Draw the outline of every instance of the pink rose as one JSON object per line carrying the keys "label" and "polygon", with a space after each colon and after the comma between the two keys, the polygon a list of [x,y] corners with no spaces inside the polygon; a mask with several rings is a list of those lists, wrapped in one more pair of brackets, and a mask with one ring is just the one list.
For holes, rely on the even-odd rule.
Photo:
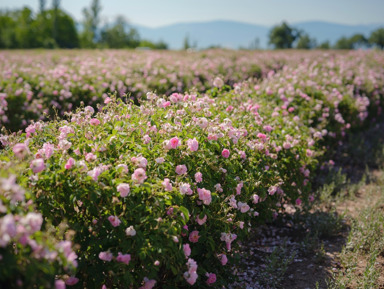
{"label": "pink rose", "polygon": [[100,259],[104,261],[110,262],[113,258],[113,254],[109,252],[100,252],[99,255],[99,259]]}
{"label": "pink rose", "polygon": [[115,227],[119,226],[121,222],[117,216],[109,216],[108,219],[110,223],[111,223],[113,227]]}
{"label": "pink rose", "polygon": [[94,118],[93,117],[90,121],[90,124],[96,126],[100,124],[100,121],[98,119]]}
{"label": "pink rose", "polygon": [[69,277],[65,282],[65,284],[70,286],[74,285],[78,283],[79,279],[75,277]]}
{"label": "pink rose", "polygon": [[184,165],[179,165],[175,168],[177,169],[175,170],[178,175],[182,175],[187,173],[187,167]]}
{"label": "pink rose", "polygon": [[116,260],[117,262],[126,263],[124,264],[129,265],[129,263],[131,259],[131,255],[129,254],[123,254],[120,252],[118,252],[118,257],[117,255]]}
{"label": "pink rose", "polygon": [[192,231],[189,236],[189,241],[193,243],[197,243],[199,238],[200,238],[199,233],[199,231],[195,230],[196,231]]}
{"label": "pink rose", "polygon": [[198,150],[199,143],[198,142],[196,139],[196,138],[192,139],[189,139],[187,142],[188,148],[191,149],[189,150],[193,152]]}
{"label": "pink rose", "polygon": [[147,178],[145,170],[143,168],[139,168],[137,169],[136,169],[132,175],[132,180],[140,184],[142,184]]}
{"label": "pink rose", "polygon": [[183,249],[185,256],[188,258],[189,257],[191,253],[191,249],[189,244],[185,244],[183,245]]}
{"label": "pink rose", "polygon": [[198,215],[196,218],[196,220],[199,225],[203,225],[205,223],[207,219],[207,215],[205,215],[201,220]]}
{"label": "pink rose", "polygon": [[201,172],[197,172],[194,177],[195,177],[195,181],[198,183],[202,182],[202,173]]}
{"label": "pink rose", "polygon": [[22,143],[16,143],[18,144],[14,145],[13,150],[14,154],[20,159],[25,157],[29,152],[28,146],[26,144]]}
{"label": "pink rose", "polygon": [[222,154],[222,155],[224,158],[228,158],[230,154],[229,150],[227,149],[223,149]]}
{"label": "pink rose", "polygon": [[44,170],[45,168],[44,160],[41,158],[37,158],[39,159],[32,160],[30,166],[31,170],[32,168],[33,173],[38,173]]}
{"label": "pink rose", "polygon": [[202,188],[203,189],[198,188],[197,190],[199,195],[199,199],[206,205],[208,205],[210,204],[212,200],[211,196],[211,192],[209,190]]}
{"label": "pink rose", "polygon": [[120,194],[121,197],[127,197],[130,192],[130,188],[129,184],[123,183],[122,183],[117,186],[117,190]]}
{"label": "pink rose", "polygon": [[172,187],[173,188],[169,178],[165,178],[163,182],[162,183],[163,187],[164,186],[165,191],[172,191]]}
{"label": "pink rose", "polygon": [[212,284],[216,282],[216,275],[213,273],[206,273],[206,275],[208,278],[206,282],[208,284]]}
{"label": "pink rose", "polygon": [[68,170],[72,168],[75,163],[75,161],[71,156],[66,163],[65,165],[65,169],[66,169]]}
{"label": "pink rose", "polygon": [[168,147],[170,149],[176,149],[179,145],[180,147],[181,143],[179,139],[177,138],[179,137],[175,137],[171,138],[168,142],[167,148]]}

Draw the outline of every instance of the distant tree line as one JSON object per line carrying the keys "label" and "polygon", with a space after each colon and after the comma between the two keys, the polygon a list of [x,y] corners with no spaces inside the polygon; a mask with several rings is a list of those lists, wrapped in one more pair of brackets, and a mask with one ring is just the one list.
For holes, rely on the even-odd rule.
{"label": "distant tree line", "polygon": [[285,21],[280,25],[274,26],[269,33],[269,44],[271,45],[276,49],[286,49],[290,48],[305,49],[315,49],[313,48],[322,49],[354,49],[376,47],[380,49],[384,49],[384,28],[380,28],[372,32],[370,36],[367,38],[362,34],[356,34],[350,37],[341,37],[332,47],[328,41],[319,44],[305,32],[290,26]]}
{"label": "distant tree line", "polygon": [[146,40],[142,40],[137,30],[129,26],[127,21],[123,16],[119,16],[112,22],[100,27],[101,19],[101,12],[102,8],[99,0],[92,0],[90,7],[82,9],[84,18],[81,24],[77,25],[72,17],[60,8],[60,0],[52,0],[51,7],[47,8],[47,4],[46,0],[39,0],[39,11],[35,14],[28,6],[20,9],[9,11],[0,10],[0,49],[17,49],[40,48],[130,48],[145,47],[153,49],[168,49],[167,44],[162,41],[156,43]]}

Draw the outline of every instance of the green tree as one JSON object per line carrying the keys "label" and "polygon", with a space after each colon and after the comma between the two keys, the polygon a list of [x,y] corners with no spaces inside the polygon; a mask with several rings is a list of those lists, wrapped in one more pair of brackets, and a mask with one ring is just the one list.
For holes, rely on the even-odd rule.
{"label": "green tree", "polygon": [[300,33],[300,34],[296,47],[298,49],[311,49],[315,47],[316,47],[316,40],[309,37],[309,35],[305,33]]}
{"label": "green tree", "polygon": [[101,43],[106,46],[110,48],[134,48],[139,46],[140,42],[139,34],[134,28],[130,28],[128,32],[126,32],[126,28],[128,24],[126,20],[123,16],[118,16],[114,25],[108,28],[104,29],[101,33]]}
{"label": "green tree", "polygon": [[354,34],[351,38],[350,36],[350,41],[353,48],[353,49],[357,49],[362,48],[368,46],[369,43],[367,38],[362,34]]}
{"label": "green tree", "polygon": [[353,49],[353,44],[350,39],[351,38],[344,37],[340,37],[342,38],[338,39],[334,47],[336,49]]}
{"label": "green tree", "polygon": [[384,28],[380,28],[372,32],[369,38],[369,42],[370,44],[378,46],[379,48],[383,50],[384,48]]}
{"label": "green tree", "polygon": [[275,49],[281,49],[292,48],[292,46],[294,42],[299,36],[299,31],[296,29],[291,27],[285,22],[284,22],[280,25],[276,26],[272,28],[269,34],[269,44],[273,45]]}
{"label": "green tree", "polygon": [[189,50],[187,49],[191,48],[190,40],[189,39],[189,35],[187,34],[184,39],[183,45],[183,49],[185,50]]}
{"label": "green tree", "polygon": [[84,23],[84,29],[80,37],[81,46],[85,48],[94,48],[96,45],[97,39],[98,25],[100,21],[100,13],[102,8],[99,0],[93,0],[90,7],[88,8],[84,8],[83,10],[83,14],[85,19],[83,25]]}
{"label": "green tree", "polygon": [[328,42],[330,41],[326,41],[322,43],[317,46],[318,49],[330,49],[331,47],[330,43]]}

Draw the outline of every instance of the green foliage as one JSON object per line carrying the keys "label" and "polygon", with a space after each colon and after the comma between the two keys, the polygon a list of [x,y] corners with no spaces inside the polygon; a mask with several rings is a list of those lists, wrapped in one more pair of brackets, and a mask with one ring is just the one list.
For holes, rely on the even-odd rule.
{"label": "green foliage", "polygon": [[375,45],[381,49],[384,49],[384,28],[380,28],[372,32],[369,38],[369,42],[370,44]]}
{"label": "green foliage", "polygon": [[123,16],[118,16],[114,25],[106,28],[101,32],[101,39],[100,41],[101,45],[105,46],[109,48],[134,48],[138,46],[140,42],[138,33],[134,28],[130,28],[128,33],[125,28],[129,25]]}
{"label": "green foliage", "polygon": [[296,46],[297,49],[311,49],[315,47],[316,47],[316,43],[315,39],[311,39],[308,34],[304,33],[301,33],[299,38],[298,39]]}
{"label": "green foliage", "polygon": [[272,28],[269,34],[269,44],[274,46],[275,49],[281,49],[292,48],[294,41],[299,37],[299,33],[297,29],[293,28],[290,26],[285,22],[284,22],[280,25],[276,26]]}
{"label": "green foliage", "polygon": [[17,10],[10,12],[2,12],[0,15],[0,48],[53,48],[57,47],[68,48],[74,48],[79,46],[79,42],[77,32],[74,21],[70,16],[60,9],[54,10],[45,10],[35,16],[29,8],[24,8],[21,10]]}

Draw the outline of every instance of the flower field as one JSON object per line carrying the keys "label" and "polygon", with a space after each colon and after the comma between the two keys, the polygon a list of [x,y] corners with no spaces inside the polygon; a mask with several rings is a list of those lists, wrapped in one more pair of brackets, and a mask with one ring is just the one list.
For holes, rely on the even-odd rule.
{"label": "flower field", "polygon": [[332,158],[348,133],[362,130],[381,119],[384,102],[384,53],[371,51],[331,52],[241,52],[215,50],[196,53],[136,51],[104,51],[0,52],[0,122],[2,126],[0,158],[0,284],[10,288],[223,288],[234,278],[231,273],[238,260],[238,242],[246,240],[250,230],[284,214],[286,208],[307,209],[317,197],[312,186],[313,180],[318,171],[335,165]]}

